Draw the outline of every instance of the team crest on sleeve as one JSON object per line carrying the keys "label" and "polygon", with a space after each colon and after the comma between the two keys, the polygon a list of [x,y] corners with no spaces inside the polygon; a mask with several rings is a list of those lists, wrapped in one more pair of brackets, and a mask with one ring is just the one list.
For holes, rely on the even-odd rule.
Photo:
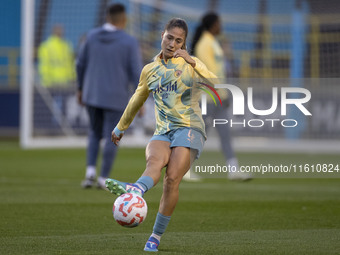
{"label": "team crest on sleeve", "polygon": [[177,79],[182,73],[182,71],[180,70],[175,70],[175,73],[174,74]]}

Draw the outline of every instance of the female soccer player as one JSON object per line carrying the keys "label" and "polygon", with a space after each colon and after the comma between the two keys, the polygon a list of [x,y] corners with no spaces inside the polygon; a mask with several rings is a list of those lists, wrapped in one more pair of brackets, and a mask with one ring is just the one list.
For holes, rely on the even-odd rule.
{"label": "female soccer player", "polygon": [[186,23],[183,19],[173,18],[167,24],[162,34],[161,51],[159,55],[155,57],[154,61],[143,68],[138,86],[119,122],[112,133],[112,141],[117,145],[136,114],[152,91],[155,102],[156,129],[154,134],[146,148],[146,169],[140,178],[134,183],[126,183],[111,179],[106,179],[106,186],[112,193],[119,195],[129,192],[136,192],[142,195],[159,182],[162,168],[166,166],[162,195],[158,212],[152,233],[145,246],[144,251],[158,251],[160,239],[166,228],[177,203],[179,194],[179,185],[185,173],[189,170],[191,162],[200,155],[205,141],[205,130],[199,105],[199,95],[191,94],[196,78],[217,78],[214,74],[210,72],[202,62],[196,58],[190,56],[186,50],[186,40],[188,33],[188,28]]}

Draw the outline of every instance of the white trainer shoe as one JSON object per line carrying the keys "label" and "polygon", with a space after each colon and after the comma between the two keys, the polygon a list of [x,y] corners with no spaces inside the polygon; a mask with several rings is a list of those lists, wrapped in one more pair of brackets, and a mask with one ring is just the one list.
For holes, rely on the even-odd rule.
{"label": "white trainer shoe", "polygon": [[228,179],[232,181],[247,181],[253,179],[252,175],[250,173],[242,172],[240,171],[237,158],[233,158],[228,160],[227,165],[231,170],[228,174]]}
{"label": "white trainer shoe", "polygon": [[105,180],[108,178],[102,177],[98,177],[97,180],[97,188],[99,189],[103,189],[109,191],[105,184]]}
{"label": "white trainer shoe", "polygon": [[187,173],[183,176],[183,180],[189,182],[198,182],[202,180],[202,177],[197,174],[193,172],[189,169],[189,171],[187,171]]}

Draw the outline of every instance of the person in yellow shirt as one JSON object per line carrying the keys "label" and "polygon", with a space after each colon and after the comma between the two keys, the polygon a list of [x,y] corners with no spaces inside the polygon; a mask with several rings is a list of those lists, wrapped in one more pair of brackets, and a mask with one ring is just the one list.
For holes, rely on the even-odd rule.
{"label": "person in yellow shirt", "polygon": [[72,48],[68,42],[63,38],[64,31],[62,25],[55,25],[53,28],[52,35],[45,41],[39,46],[38,53],[40,81],[42,86],[47,87],[66,87],[71,85],[69,84],[75,80],[74,59],[74,54]]}
{"label": "person in yellow shirt", "polygon": [[192,46],[192,50],[193,54],[199,58],[218,78],[225,78],[224,57],[223,51],[216,37],[221,33],[221,25],[220,18],[214,13],[209,13],[203,16],[200,26],[196,30],[193,40]]}
{"label": "person in yellow shirt", "polygon": [[66,112],[65,106],[67,97],[70,93],[74,86],[75,79],[74,56],[73,50],[68,41],[63,38],[64,31],[62,25],[55,25],[52,30],[52,34],[46,41],[42,42],[38,49],[38,68],[40,79],[40,85],[47,89],[53,99],[52,106],[49,108],[52,109],[51,125],[54,128],[62,125],[64,120],[64,116]]}
{"label": "person in yellow shirt", "polygon": [[[220,18],[215,12],[211,12],[204,15],[194,35],[192,45],[192,52],[206,65],[208,69],[215,73],[220,80],[225,81],[225,59],[223,50],[217,38],[221,34],[222,26]],[[217,125],[216,128],[220,137],[221,145],[223,153],[228,165],[233,169],[237,170],[228,173],[228,178],[231,180],[248,180],[252,177],[247,173],[240,172],[237,158],[232,147],[231,140],[230,129],[228,125]],[[215,110],[212,104],[208,104],[208,113],[210,112],[209,116],[218,119],[227,119],[227,109],[220,107]],[[192,180],[186,176],[185,180]],[[228,105],[227,100],[223,105]],[[193,179],[197,180],[197,177]]]}
{"label": "person in yellow shirt", "polygon": [[165,231],[178,200],[179,194],[179,185],[185,173],[189,170],[191,162],[201,154],[205,140],[205,129],[199,105],[200,94],[192,91],[196,81],[203,77],[208,80],[216,77],[198,58],[190,56],[186,50],[186,41],[188,30],[186,21],[175,17],[168,22],[162,34],[161,51],[159,55],[155,57],[154,61],[143,68],[138,87],[129,102],[119,122],[112,133],[112,141],[117,145],[123,136],[124,132],[129,126],[137,113],[144,103],[150,93],[152,93],[155,101],[156,129],[154,134],[146,148],[146,168],[142,176],[134,183],[126,183],[111,179],[106,179],[106,186],[112,193],[119,195],[129,192],[135,192],[142,195],[158,183],[161,176],[162,167],[166,167],[163,188],[163,193],[153,231],[144,248],[145,251],[157,251],[161,236]]}

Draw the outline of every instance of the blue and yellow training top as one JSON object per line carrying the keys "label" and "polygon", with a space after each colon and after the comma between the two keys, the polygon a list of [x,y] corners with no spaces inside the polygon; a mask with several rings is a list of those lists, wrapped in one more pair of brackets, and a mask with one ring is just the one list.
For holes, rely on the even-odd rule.
{"label": "blue and yellow training top", "polygon": [[198,81],[216,78],[215,74],[209,71],[205,65],[196,57],[192,57],[196,63],[194,68],[181,57],[168,59],[168,61],[161,59],[159,54],[152,63],[147,64],[142,70],[138,86],[134,94],[131,98],[117,126],[120,131],[124,131],[129,127],[135,116],[146,100],[150,92],[153,92],[153,96],[155,104],[156,126],[155,135],[160,135],[172,130],[183,127],[189,127],[200,131],[206,138],[205,131],[205,126],[202,117],[199,105],[200,93],[193,93],[193,85]]}

